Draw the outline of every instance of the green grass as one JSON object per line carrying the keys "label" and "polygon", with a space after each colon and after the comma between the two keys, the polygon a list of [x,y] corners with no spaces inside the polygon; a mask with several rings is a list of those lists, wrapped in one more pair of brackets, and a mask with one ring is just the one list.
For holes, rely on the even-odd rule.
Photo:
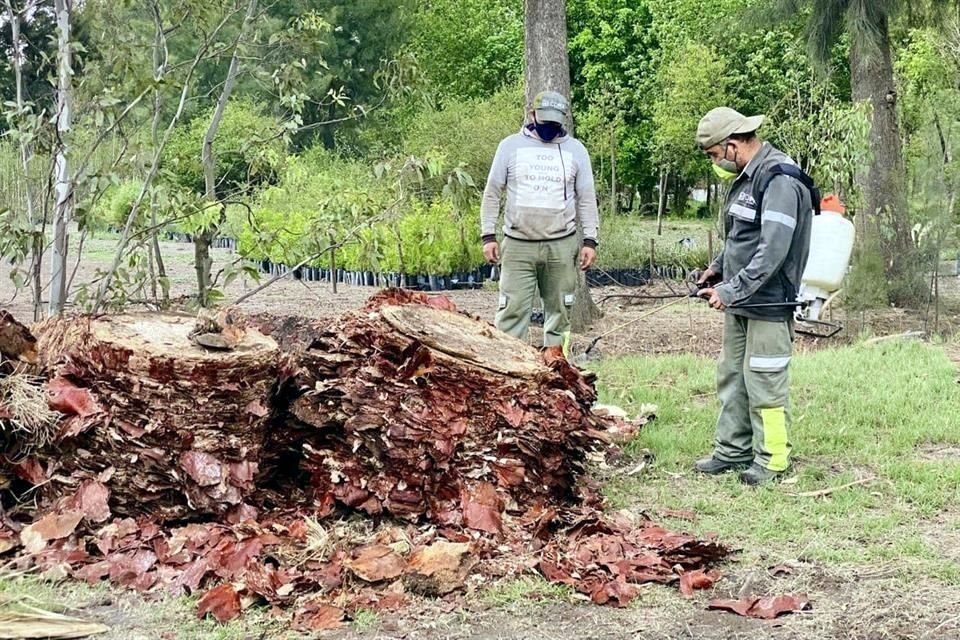
{"label": "green grass", "polygon": [[[712,220],[664,220],[662,235],[656,236],[656,219],[633,216],[606,217],[601,220],[600,234],[600,249],[598,253],[598,268],[641,267],[650,263],[650,239],[655,240],[656,264],[673,266],[702,267],[707,263],[707,235],[712,226]],[[690,250],[679,247],[679,240],[690,237],[696,244]],[[714,251],[720,250],[721,242],[714,232]]]}
{"label": "green grass", "polygon": [[498,581],[489,586],[482,594],[482,600],[488,606],[496,608],[513,609],[523,609],[533,607],[539,603],[563,601],[569,600],[573,593],[571,589],[564,585],[550,583],[538,575],[527,575],[514,579]]}
{"label": "green grass", "polygon": [[[794,476],[790,483],[753,490],[740,485],[734,476],[707,479],[691,472],[692,461],[709,454],[718,406],[714,394],[714,362],[693,356],[619,359],[598,365],[602,401],[637,410],[643,402],[659,405],[658,418],[627,449],[650,448],[658,459],[645,476],[608,482],[607,493],[613,507],[691,509],[699,515],[696,523],[674,522],[674,526],[719,534],[722,539],[744,550],[744,560],[801,557],[827,562],[866,563],[908,559],[917,571],[959,584],[960,567],[946,561],[924,541],[924,527],[940,510],[959,504],[960,460],[923,461],[919,446],[960,443],[956,419],[960,398],[955,369],[941,348],[917,343],[846,347],[797,356],[792,369]],[[838,486],[869,475],[877,481],[816,498],[791,495]]]}
{"label": "green grass", "polygon": [[359,632],[372,631],[380,627],[381,623],[380,615],[377,612],[365,609],[358,609],[352,616],[354,628]]}

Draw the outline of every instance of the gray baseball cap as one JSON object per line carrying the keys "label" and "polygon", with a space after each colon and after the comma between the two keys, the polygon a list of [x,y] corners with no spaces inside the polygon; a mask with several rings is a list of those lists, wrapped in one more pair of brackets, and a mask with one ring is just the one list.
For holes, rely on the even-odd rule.
{"label": "gray baseball cap", "polygon": [[538,121],[545,122],[554,122],[562,124],[566,122],[566,117],[569,111],[569,103],[566,97],[555,91],[544,91],[537,94],[533,101],[532,108],[535,112]]}
{"label": "gray baseball cap", "polygon": [[696,140],[701,149],[708,149],[735,134],[752,133],[759,129],[766,119],[764,115],[758,115],[749,117],[745,116],[733,109],[726,107],[718,107],[708,112],[700,121],[697,129]]}

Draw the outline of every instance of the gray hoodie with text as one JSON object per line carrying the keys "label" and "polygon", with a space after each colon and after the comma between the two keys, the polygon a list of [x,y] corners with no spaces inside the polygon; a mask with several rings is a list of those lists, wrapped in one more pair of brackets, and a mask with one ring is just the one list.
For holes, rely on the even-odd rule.
{"label": "gray hoodie with text", "polygon": [[576,233],[578,219],[583,229],[585,245],[596,246],[598,237],[598,209],[590,157],[584,145],[566,134],[548,143],[541,140],[532,128],[524,127],[520,132],[504,139],[498,147],[488,178],[481,205],[481,230],[484,242],[495,240],[502,194],[506,188],[503,234],[513,239],[531,241],[562,239]]}

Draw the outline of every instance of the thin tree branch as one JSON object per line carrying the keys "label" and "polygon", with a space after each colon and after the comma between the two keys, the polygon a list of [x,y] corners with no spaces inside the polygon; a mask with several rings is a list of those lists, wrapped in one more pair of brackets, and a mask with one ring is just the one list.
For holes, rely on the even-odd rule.
{"label": "thin tree branch", "polygon": [[220,21],[210,36],[205,40],[195,56],[184,81],[178,106],[165,132],[160,145],[155,151],[151,167],[127,218],[113,261],[98,290],[93,310],[94,314],[101,308],[114,275],[122,259],[123,253],[127,246],[134,221],[138,215],[140,207],[149,188],[158,171],[162,152],[183,112],[191,86],[190,80],[211,45],[211,40],[227,23],[233,14],[231,13]]}

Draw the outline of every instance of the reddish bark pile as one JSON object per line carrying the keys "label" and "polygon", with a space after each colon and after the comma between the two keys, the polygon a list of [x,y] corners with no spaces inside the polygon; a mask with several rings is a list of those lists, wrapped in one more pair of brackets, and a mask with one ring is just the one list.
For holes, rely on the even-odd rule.
{"label": "reddish bark pile", "polygon": [[316,504],[332,507],[334,502],[375,515],[383,513],[414,520],[423,517],[442,526],[465,527],[489,533],[502,533],[502,514],[506,509],[521,514],[534,504],[565,504],[582,498],[577,480],[583,472],[586,452],[607,445],[606,425],[590,412],[596,396],[592,385],[558,353],[540,353],[482,323],[452,310],[446,299],[431,299],[432,304],[407,304],[422,299],[408,292],[390,291],[372,299],[366,307],[317,332],[308,348],[299,356],[302,367],[297,383],[303,392],[290,406],[295,421],[291,429],[275,432],[279,447],[300,448]]}
{"label": "reddish bark pile", "polygon": [[64,424],[60,467],[75,480],[98,479],[112,489],[111,509],[119,515],[149,514],[160,520],[224,513],[252,494],[269,422],[271,394],[279,376],[280,352],[274,341],[254,330],[248,330],[232,352],[209,351],[192,343],[188,337],[195,323],[190,317],[171,315],[125,315],[93,318],[55,318],[36,327],[40,352],[48,364],[52,405],[71,416]]}
{"label": "reddish bark pile", "polygon": [[698,570],[716,563],[728,554],[729,550],[716,542],[699,540],[689,535],[668,531],[652,523],[643,523],[638,526],[627,521],[603,517],[599,512],[587,513],[559,536],[554,537],[543,551],[537,568],[548,580],[568,585],[589,596],[594,603],[624,606],[639,594],[637,585],[645,583],[671,584],[679,581],[686,582],[690,590],[712,586],[713,579],[699,581],[681,580],[684,576],[695,575]]}
{"label": "reddish bark pile", "polygon": [[[456,310],[447,299],[388,290],[374,297],[365,308],[333,322],[254,317],[244,331],[232,330],[228,351],[209,351],[189,341],[193,320],[176,316],[128,316],[56,320],[39,326],[41,356],[50,364],[50,403],[65,414],[59,448],[17,465],[20,479],[60,489],[29,522],[0,516],[0,553],[20,546],[45,571],[145,590],[205,591],[198,613],[226,621],[254,602],[294,608],[293,625],[304,630],[335,627],[354,610],[401,607],[411,592],[439,596],[461,588],[471,570],[494,576],[536,567],[550,580],[571,585],[598,603],[626,605],[642,582],[706,584],[691,578],[729,552],[723,546],[668,532],[649,523],[636,526],[601,516],[599,494],[585,474],[587,456],[605,453],[612,437],[630,435],[626,423],[593,414],[594,381],[567,363],[557,351],[537,351]],[[406,524],[384,527],[360,540],[328,540],[335,510],[359,510],[378,522],[392,515]],[[175,528],[170,520],[188,518],[196,522]]]}

